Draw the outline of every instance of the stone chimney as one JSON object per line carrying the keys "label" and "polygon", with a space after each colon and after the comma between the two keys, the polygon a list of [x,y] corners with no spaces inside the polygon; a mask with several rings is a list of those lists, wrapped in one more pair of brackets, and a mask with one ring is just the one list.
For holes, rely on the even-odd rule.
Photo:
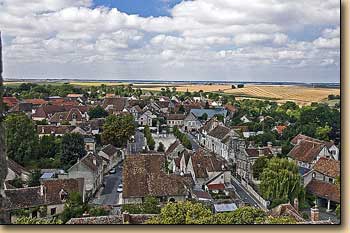
{"label": "stone chimney", "polygon": [[298,211],[299,211],[299,202],[297,198],[294,199],[293,207]]}
{"label": "stone chimney", "polygon": [[310,218],[312,222],[320,221],[319,220],[319,214],[320,216],[319,211],[319,209],[317,205],[316,205],[312,208],[311,209],[311,213]]}

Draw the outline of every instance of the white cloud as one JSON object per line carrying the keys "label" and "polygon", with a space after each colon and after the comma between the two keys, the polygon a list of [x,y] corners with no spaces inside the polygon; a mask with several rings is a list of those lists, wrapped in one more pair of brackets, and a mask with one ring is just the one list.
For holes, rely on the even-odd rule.
{"label": "white cloud", "polygon": [[[100,7],[93,9],[91,0],[35,0],[31,1],[9,0],[0,0],[0,22],[6,41],[4,50],[6,62],[11,64],[12,70],[4,69],[10,75],[27,74],[26,65],[44,61],[51,64],[46,64],[49,73],[54,75],[57,70],[53,66],[57,63],[72,67],[81,64],[98,64],[105,68],[109,62],[121,64],[136,72],[144,72],[166,74],[172,65],[182,70],[175,70],[182,75],[195,73],[199,75],[206,71],[205,77],[219,78],[215,73],[233,72],[235,67],[254,67],[272,71],[270,77],[274,77],[273,67],[281,67],[287,71],[300,67],[306,67],[315,70],[326,65],[333,68],[334,74],[339,73],[339,53],[340,35],[339,18],[340,10],[338,0],[289,0],[247,0],[243,1],[221,0],[205,0],[183,1],[170,10],[171,17],[141,17],[137,15],[129,15],[114,9]],[[315,40],[303,35],[308,33],[308,29],[319,30]],[[202,67],[212,67],[208,71]],[[332,79],[340,79],[337,75]],[[309,77],[300,77],[304,80]]]}

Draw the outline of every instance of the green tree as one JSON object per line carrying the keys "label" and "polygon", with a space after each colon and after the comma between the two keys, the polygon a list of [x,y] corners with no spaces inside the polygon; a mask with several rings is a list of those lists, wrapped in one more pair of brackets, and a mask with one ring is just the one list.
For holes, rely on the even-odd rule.
{"label": "green tree", "polygon": [[318,139],[328,141],[329,139],[329,134],[331,131],[332,130],[330,126],[327,125],[323,127],[317,127],[316,130],[315,135]]}
{"label": "green tree", "polygon": [[266,167],[260,177],[261,179],[260,190],[264,198],[270,200],[284,199],[293,202],[294,198],[298,198],[300,203],[304,203],[305,197],[305,191],[303,187],[300,182],[301,178],[298,169],[298,167],[295,162],[289,161],[287,159],[271,158]]}
{"label": "green tree", "polygon": [[211,218],[212,214],[211,211],[202,204],[198,203],[192,203],[188,201],[185,202],[169,203],[164,207],[162,208],[160,213],[158,216],[151,219],[146,223],[150,224],[201,224]]}
{"label": "green tree", "polygon": [[68,199],[66,203],[65,202],[64,210],[60,215],[60,219],[61,219],[64,224],[72,218],[81,217],[86,209],[86,206],[84,206],[81,195],[79,193],[75,192],[71,193],[70,192]]}
{"label": "green tree", "polygon": [[135,125],[133,116],[128,114],[129,115],[123,115],[117,116],[115,115],[111,115],[106,118],[106,121],[103,127],[102,138],[102,142],[105,144],[111,144],[117,147],[122,147],[126,146],[127,143],[131,136],[135,134]]}
{"label": "green tree", "polygon": [[75,164],[77,160],[85,156],[86,152],[84,143],[84,139],[82,135],[77,133],[67,133],[62,137],[61,148],[61,164],[66,168],[68,168]]}
{"label": "green tree", "polygon": [[104,118],[108,116],[108,112],[105,110],[99,105],[95,106],[97,107],[91,108],[88,112],[88,114],[91,119],[98,118]]}
{"label": "green tree", "polygon": [[35,126],[32,120],[31,120],[23,113],[19,114],[12,114],[7,116],[5,120],[6,147],[6,153],[8,157],[23,165],[27,165],[31,160],[37,160],[37,155],[36,151],[38,142],[38,137]]}
{"label": "green tree", "polygon": [[265,168],[266,168],[269,158],[265,156],[261,157],[259,157],[254,163],[252,169],[253,167],[253,174],[254,178],[259,180],[262,173],[264,169]]}
{"label": "green tree", "polygon": [[158,147],[157,151],[160,152],[164,152],[165,151],[164,144],[161,142],[160,141]]}
{"label": "green tree", "polygon": [[60,139],[56,138],[55,136],[51,135],[47,136],[45,135],[39,139],[38,148],[38,153],[41,159],[42,158],[53,158],[59,154],[60,148]]}
{"label": "green tree", "polygon": [[41,174],[40,170],[35,170],[30,174],[29,179],[27,183],[29,187],[41,186],[40,185],[40,180]]}

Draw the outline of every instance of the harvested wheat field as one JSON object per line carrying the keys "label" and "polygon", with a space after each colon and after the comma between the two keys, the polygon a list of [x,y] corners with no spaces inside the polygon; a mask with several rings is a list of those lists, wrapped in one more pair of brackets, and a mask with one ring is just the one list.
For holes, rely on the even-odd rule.
{"label": "harvested wheat field", "polygon": [[225,93],[237,95],[241,95],[246,96],[255,97],[259,98],[260,97],[275,99],[279,102],[294,101],[302,105],[311,103],[312,102],[322,102],[327,100],[328,95],[332,94],[335,95],[340,95],[340,89],[326,88],[317,88],[298,86],[248,86],[241,89],[236,89],[226,90]]}
{"label": "harvested wheat field", "polygon": [[[227,94],[232,94],[238,97],[247,98],[253,98],[270,99],[275,100],[282,103],[288,101],[294,101],[301,105],[306,105],[312,102],[322,102],[327,100],[328,95],[332,94],[335,95],[340,95],[340,89],[332,88],[315,88],[303,86],[279,85],[280,86],[272,85],[247,85],[243,88],[232,89],[230,85],[175,85],[167,87],[176,87],[177,91],[183,92],[188,91],[192,92],[201,90],[205,92],[221,92]],[[144,88],[141,89],[152,91],[160,91],[161,87],[157,86]]]}

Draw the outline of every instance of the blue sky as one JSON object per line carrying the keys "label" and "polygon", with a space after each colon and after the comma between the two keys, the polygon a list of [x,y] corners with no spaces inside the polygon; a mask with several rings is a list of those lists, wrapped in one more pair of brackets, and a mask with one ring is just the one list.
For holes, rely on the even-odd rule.
{"label": "blue sky", "polygon": [[123,79],[190,80],[272,81],[333,82],[340,82],[340,6],[338,0],[214,0],[195,0],[191,1],[171,0],[36,0],[29,1],[16,0],[1,0],[0,23],[4,41],[4,77],[10,78]]}
{"label": "blue sky", "polygon": [[153,16],[169,16],[169,10],[175,5],[182,0],[94,0],[94,6],[105,6],[111,8],[116,8],[121,11],[130,14],[137,14],[144,17]]}

